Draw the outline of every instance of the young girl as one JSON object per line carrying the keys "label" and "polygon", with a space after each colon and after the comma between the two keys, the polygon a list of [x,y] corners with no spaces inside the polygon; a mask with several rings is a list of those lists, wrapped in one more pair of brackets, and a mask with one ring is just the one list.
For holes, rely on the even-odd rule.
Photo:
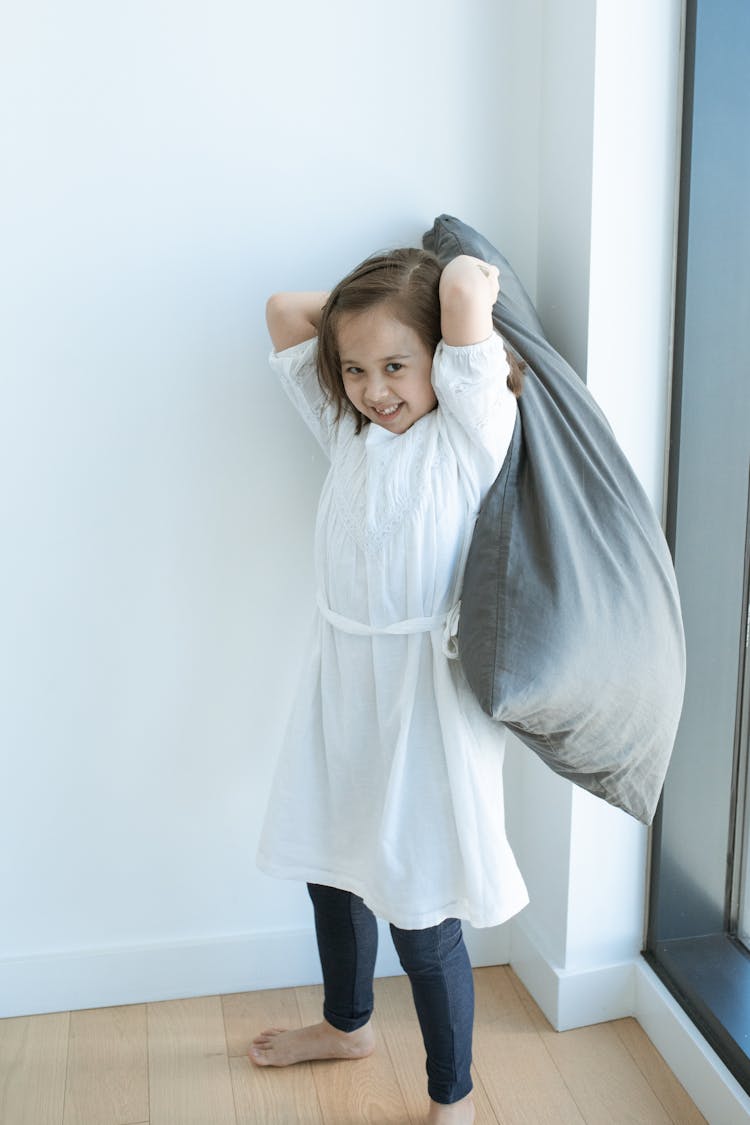
{"label": "young girl", "polygon": [[324,979],[323,1022],[299,1031],[267,1030],[255,1039],[249,1055],[256,1064],[282,1066],[311,1058],[360,1058],[372,1052],[373,976],[377,943],[377,915],[387,920],[412,991],[426,1050],[430,1124],[473,1122],[471,1063],[473,982],[460,919],[481,927],[499,925],[527,905],[526,889],[506,839],[503,808],[503,728],[481,712],[454,657],[461,578],[477,512],[504,459],[515,423],[520,374],[510,362],[490,316],[498,291],[498,270],[473,257],[459,256],[444,268],[424,250],[404,249],[366,260],[328,293],[277,294],[268,301],[267,319],[275,351],[270,360],[288,394],[332,462],[319,505],[316,534],[317,611],[311,649],[289,723],[261,839],[257,863],[269,874],[308,882]]}

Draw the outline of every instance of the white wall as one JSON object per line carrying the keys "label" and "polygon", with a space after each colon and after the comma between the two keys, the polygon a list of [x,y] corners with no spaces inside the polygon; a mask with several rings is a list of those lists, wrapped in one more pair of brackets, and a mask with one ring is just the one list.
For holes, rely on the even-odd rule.
{"label": "white wall", "polygon": [[276,287],[326,287],[363,255],[387,244],[414,243],[441,210],[458,214],[503,247],[534,294],[536,285],[541,44],[540,2],[460,0],[265,5],[260,19],[239,0],[141,0],[125,5],[29,0],[6,15],[0,58],[4,166],[0,445],[1,593],[0,1014],[258,986],[316,973],[304,889],[266,878],[253,869],[257,832],[311,602],[311,532],[324,461],[267,372],[263,301]]}

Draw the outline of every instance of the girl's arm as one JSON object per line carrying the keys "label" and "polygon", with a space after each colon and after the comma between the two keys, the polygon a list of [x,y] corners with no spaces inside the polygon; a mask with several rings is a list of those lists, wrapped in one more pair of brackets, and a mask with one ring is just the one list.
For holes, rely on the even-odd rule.
{"label": "girl's arm", "polygon": [[463,346],[478,343],[487,339],[493,332],[492,310],[499,291],[499,276],[497,268],[477,258],[466,255],[460,255],[450,261],[442,271],[439,287],[441,311],[441,331],[444,342],[451,346]]}
{"label": "girl's arm", "polygon": [[316,336],[323,308],[329,294],[322,292],[283,292],[272,295],[266,304],[266,316],[267,324],[274,348],[278,352]]}

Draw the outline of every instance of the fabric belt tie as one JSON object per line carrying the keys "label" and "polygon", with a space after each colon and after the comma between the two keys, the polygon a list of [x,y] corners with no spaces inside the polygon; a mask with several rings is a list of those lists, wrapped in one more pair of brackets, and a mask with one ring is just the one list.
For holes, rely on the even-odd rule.
{"label": "fabric belt tie", "polygon": [[442,650],[447,659],[458,659],[457,635],[460,612],[460,600],[453,606],[450,611],[430,617],[421,617],[402,620],[382,627],[375,627],[341,615],[330,609],[322,594],[318,592],[317,599],[318,607],[322,615],[333,627],[350,634],[362,636],[406,635],[430,632],[437,629],[443,629]]}

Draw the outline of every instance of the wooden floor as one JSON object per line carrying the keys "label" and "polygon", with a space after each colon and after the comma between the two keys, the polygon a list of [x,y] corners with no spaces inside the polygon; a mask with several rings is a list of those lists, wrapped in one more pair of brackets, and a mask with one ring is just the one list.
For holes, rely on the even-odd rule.
{"label": "wooden floor", "polygon": [[[322,992],[316,987],[257,992],[0,1020],[0,1125],[357,1125],[362,1122],[412,1125],[423,1120],[426,1100],[423,1050],[406,978],[376,980],[376,1029],[379,1047],[371,1057],[353,1062],[326,1062],[283,1069],[257,1069],[244,1055],[256,1031],[269,1026],[296,1026],[320,1020]],[[633,1018],[556,1034],[508,966],[476,969],[476,1021],[474,1047],[476,1125],[606,1125],[699,1125],[703,1118]]]}

